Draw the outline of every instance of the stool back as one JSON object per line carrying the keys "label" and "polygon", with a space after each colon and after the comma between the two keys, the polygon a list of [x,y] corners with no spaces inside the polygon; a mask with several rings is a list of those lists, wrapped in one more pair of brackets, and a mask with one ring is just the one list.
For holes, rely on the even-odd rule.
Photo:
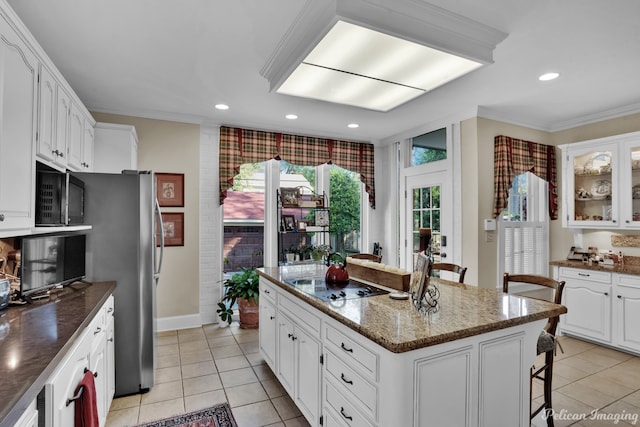
{"label": "stool back", "polygon": [[434,271],[448,271],[458,275],[458,283],[464,283],[464,279],[467,269],[466,267],[462,267],[456,264],[448,263],[434,263],[432,269],[432,276]]}

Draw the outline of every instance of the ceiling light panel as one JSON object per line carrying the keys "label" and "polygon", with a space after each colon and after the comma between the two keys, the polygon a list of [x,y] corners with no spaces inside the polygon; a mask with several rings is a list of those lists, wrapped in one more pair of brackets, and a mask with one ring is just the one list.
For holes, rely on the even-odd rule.
{"label": "ceiling light panel", "polygon": [[395,37],[342,21],[338,21],[326,35],[295,70],[277,91],[280,93],[305,97],[361,107],[381,111],[387,111],[420,95],[481,66],[479,62],[469,60]]}

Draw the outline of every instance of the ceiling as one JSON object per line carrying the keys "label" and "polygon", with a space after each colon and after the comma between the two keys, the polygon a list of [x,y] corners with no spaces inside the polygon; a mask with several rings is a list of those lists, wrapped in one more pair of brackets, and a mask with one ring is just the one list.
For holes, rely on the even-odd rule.
{"label": "ceiling", "polygon": [[[509,34],[494,50],[494,62],[390,111],[379,112],[270,92],[267,80],[259,73],[305,4],[300,0],[244,0],[222,1],[200,0],[88,0],[8,0],[90,111],[199,123],[223,124],[362,141],[387,141],[436,121],[482,116],[549,131],[640,111],[640,1],[634,0],[607,2],[600,0],[430,0],[434,4]],[[536,77],[547,71],[558,71],[559,79],[540,83]],[[220,111],[212,107],[218,103],[229,104],[230,110]],[[288,112],[300,116],[295,121],[284,119]],[[355,130],[346,127],[353,121],[361,126]],[[376,0],[390,6],[394,0]]]}

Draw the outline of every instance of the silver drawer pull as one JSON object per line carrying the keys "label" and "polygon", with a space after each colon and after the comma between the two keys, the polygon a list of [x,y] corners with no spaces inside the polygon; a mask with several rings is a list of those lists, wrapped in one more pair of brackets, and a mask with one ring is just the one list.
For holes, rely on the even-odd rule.
{"label": "silver drawer pull", "polygon": [[353,385],[353,381],[352,380],[348,380],[345,376],[344,373],[341,373],[341,380],[347,384]]}

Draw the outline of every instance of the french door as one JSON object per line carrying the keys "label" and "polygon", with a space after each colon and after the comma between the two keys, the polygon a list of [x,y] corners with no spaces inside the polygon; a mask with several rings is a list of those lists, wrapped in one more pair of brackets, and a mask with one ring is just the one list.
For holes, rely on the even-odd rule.
{"label": "french door", "polygon": [[404,234],[405,238],[404,247],[404,255],[401,260],[403,267],[409,271],[413,270],[415,259],[419,250],[419,228],[432,228],[432,245],[435,262],[454,262],[451,257],[454,239],[452,238],[453,224],[452,178],[449,171],[437,171],[405,176],[405,183]]}

